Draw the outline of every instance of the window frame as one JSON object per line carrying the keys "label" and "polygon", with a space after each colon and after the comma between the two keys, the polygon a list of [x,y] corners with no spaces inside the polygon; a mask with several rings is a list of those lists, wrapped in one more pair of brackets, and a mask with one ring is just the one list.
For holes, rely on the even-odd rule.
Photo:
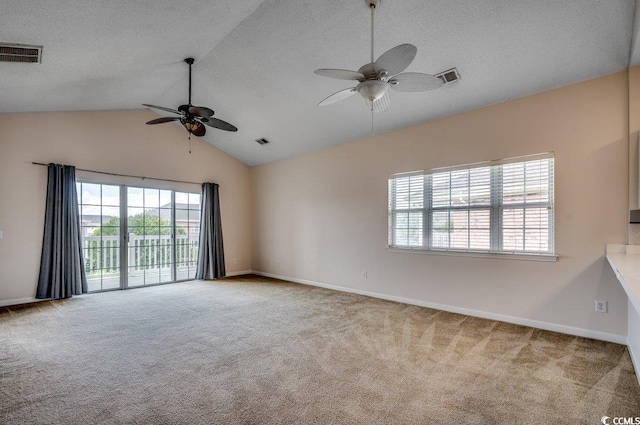
{"label": "window frame", "polygon": [[[559,258],[555,251],[555,156],[553,151],[539,154],[441,168],[393,174],[388,177],[388,243],[387,250],[391,252],[445,255],[452,255],[544,261],[555,261]],[[433,174],[467,170],[467,187],[471,201],[471,188],[474,186],[470,180],[471,170],[485,167],[489,167],[489,204],[457,206],[451,205],[451,194],[449,198],[449,206],[434,206]],[[522,181],[525,199],[518,203],[504,203],[503,194],[503,165],[529,162],[544,159],[550,160],[546,183],[549,191],[548,200],[536,202],[527,202],[526,197],[526,165]],[[522,249],[504,249],[504,225],[503,220],[505,207],[509,209],[522,210],[523,219],[522,230],[526,229],[526,210],[547,209],[548,251],[527,250],[525,234],[522,238]],[[467,232],[467,249],[451,247],[450,239],[447,247],[434,246],[433,221],[433,213],[440,211],[468,211]],[[394,227],[394,220],[398,213],[422,213],[420,245],[412,245],[408,235],[407,246],[395,243],[398,229],[397,222]],[[422,207],[412,207],[410,194],[407,208],[396,208],[396,179],[421,176],[423,180]],[[470,211],[489,210],[489,249],[469,248],[471,237],[471,222]],[[411,229],[407,223],[407,236]],[[451,175],[449,175],[449,186],[451,181]],[[451,227],[447,227],[451,235]]]}

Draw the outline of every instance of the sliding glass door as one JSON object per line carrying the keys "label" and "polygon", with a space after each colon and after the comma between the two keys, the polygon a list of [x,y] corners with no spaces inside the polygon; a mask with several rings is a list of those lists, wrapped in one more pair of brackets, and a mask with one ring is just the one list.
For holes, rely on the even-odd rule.
{"label": "sliding glass door", "polygon": [[121,215],[120,186],[104,184],[84,183],[77,183],[77,188],[79,207],[81,218],[81,230],[86,276],[87,274],[88,291],[97,291],[121,288]]}
{"label": "sliding glass door", "polygon": [[128,287],[170,282],[175,280],[174,242],[173,242],[176,231],[173,218],[173,191],[167,190],[127,187],[127,227],[128,279]]}
{"label": "sliding glass door", "polygon": [[175,192],[175,212],[176,234],[176,266],[177,280],[193,279],[195,275],[198,250],[199,224],[201,203],[200,194],[195,193]]}
{"label": "sliding glass door", "polygon": [[195,278],[195,265],[197,260],[200,206],[200,194],[161,189],[156,189],[80,182],[78,186],[78,192],[82,223],[85,265],[90,291],[99,291],[159,284]]}

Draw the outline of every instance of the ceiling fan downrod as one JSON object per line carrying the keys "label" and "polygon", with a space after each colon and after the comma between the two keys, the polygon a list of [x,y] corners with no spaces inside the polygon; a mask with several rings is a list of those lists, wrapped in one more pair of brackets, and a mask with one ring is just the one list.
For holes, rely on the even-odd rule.
{"label": "ceiling fan downrod", "polygon": [[192,87],[192,66],[194,62],[194,58],[187,58],[183,61],[186,62],[189,66],[189,84],[188,101],[188,105],[192,105],[191,95]]}
{"label": "ceiling fan downrod", "polygon": [[[374,32],[375,14],[375,10],[379,3],[379,0],[365,0],[371,12],[371,63],[374,63]],[[371,117],[371,135],[374,136],[374,101],[381,96],[371,93],[365,94],[363,89],[363,85],[359,83],[358,88],[359,86],[361,90],[356,89],[361,95],[370,101]]]}
{"label": "ceiling fan downrod", "polygon": [[374,63],[374,32],[375,10],[382,0],[365,0],[365,2],[370,9],[371,13],[371,63],[360,68],[359,72],[360,72],[367,78],[356,87],[356,91],[366,100],[370,102],[374,102],[384,96],[388,89],[388,83],[383,78],[379,78],[375,70]]}
{"label": "ceiling fan downrod", "polygon": [[375,62],[374,61],[374,13],[376,6],[377,8],[378,1],[376,0],[366,0],[369,7],[371,11],[371,63]]}

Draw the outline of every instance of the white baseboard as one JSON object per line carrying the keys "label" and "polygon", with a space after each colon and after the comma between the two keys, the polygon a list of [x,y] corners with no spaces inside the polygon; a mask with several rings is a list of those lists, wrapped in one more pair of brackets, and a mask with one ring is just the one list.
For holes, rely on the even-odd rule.
{"label": "white baseboard", "polygon": [[254,272],[251,270],[246,270],[244,271],[238,271],[226,273],[225,277],[230,277],[244,275],[251,274]]}
{"label": "white baseboard", "polygon": [[35,302],[48,301],[45,299],[39,299],[32,297],[27,298],[14,299],[6,300],[0,300],[0,307],[10,306],[15,305],[31,303]]}
{"label": "white baseboard", "polygon": [[322,288],[368,296],[381,299],[461,314],[520,325],[540,329],[582,337],[606,341],[624,345],[628,345],[627,336],[562,325],[534,320],[521,318],[442,304],[373,292],[319,282],[295,278],[258,271],[253,270],[253,274],[269,277]]}

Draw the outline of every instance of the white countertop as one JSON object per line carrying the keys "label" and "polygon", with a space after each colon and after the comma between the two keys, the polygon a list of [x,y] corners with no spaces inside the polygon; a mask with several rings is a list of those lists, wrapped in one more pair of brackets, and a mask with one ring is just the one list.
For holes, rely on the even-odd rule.
{"label": "white countertop", "polygon": [[629,299],[636,310],[640,313],[640,245],[622,245],[610,244],[606,246],[606,256],[618,279],[626,292]]}

